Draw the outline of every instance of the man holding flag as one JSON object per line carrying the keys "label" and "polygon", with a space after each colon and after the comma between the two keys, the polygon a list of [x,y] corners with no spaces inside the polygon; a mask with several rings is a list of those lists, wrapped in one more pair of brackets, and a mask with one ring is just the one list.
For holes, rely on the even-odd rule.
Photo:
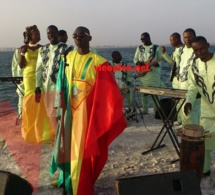
{"label": "man holding flag", "polygon": [[[108,155],[108,147],[113,140],[125,129],[126,125],[123,113],[123,99],[112,73],[108,71],[96,71],[95,66],[110,66],[106,59],[94,53],[89,51],[89,43],[92,38],[89,31],[86,27],[77,27],[73,34],[73,38],[78,49],[73,51],[69,52],[67,56],[63,58],[58,75],[57,86],[57,91],[55,105],[57,109],[58,119],[61,118],[58,122],[58,126],[56,134],[55,143],[52,158],[51,168],[50,170],[52,175],[60,167],[60,175],[58,181],[58,186],[64,185],[66,191],[74,195],[80,195],[93,194],[95,183],[106,162]],[[63,60],[67,62],[67,66],[63,62]]]}

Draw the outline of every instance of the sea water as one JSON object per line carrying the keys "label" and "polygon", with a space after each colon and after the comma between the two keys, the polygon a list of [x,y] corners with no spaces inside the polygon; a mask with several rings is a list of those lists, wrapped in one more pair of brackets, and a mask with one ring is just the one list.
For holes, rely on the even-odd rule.
{"label": "sea water", "polygon": [[[134,66],[133,59],[136,49],[137,48],[131,47],[129,48],[96,48],[97,52],[108,60],[111,60],[111,53],[114,51],[118,51],[122,54],[123,60],[128,64],[126,65]],[[0,101],[2,101],[9,100],[15,109],[17,109],[17,101],[16,86],[11,82],[0,82]],[[0,54],[0,77],[12,76],[11,75],[11,63],[14,52],[15,51],[1,51]],[[163,61],[162,63],[161,70],[161,80],[165,83],[166,87],[171,87],[171,84],[169,78],[171,67],[167,62]],[[174,49],[171,47],[166,47],[167,53],[171,53]],[[212,46],[210,49],[211,52],[215,52],[215,46]],[[137,98],[141,105],[140,95],[136,95]],[[138,79],[136,83],[138,84]]]}

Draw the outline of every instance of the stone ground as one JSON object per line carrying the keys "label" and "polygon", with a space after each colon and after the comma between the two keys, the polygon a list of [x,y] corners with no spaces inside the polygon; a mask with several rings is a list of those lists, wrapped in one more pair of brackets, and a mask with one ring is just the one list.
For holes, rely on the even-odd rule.
{"label": "stone ground", "polygon": [[[145,155],[140,154],[144,151],[149,149],[154,141],[162,125],[161,120],[154,119],[154,114],[148,114],[144,115],[144,119],[139,118],[138,124],[135,120],[128,120],[128,126],[122,134],[113,141],[109,148],[109,158],[95,185],[95,195],[112,195],[116,194],[115,187],[115,182],[117,178],[121,178],[130,177],[151,175],[161,173],[163,174],[171,172],[175,172],[180,171],[179,162],[172,163],[170,162],[179,158],[167,134],[163,142],[166,144],[166,147],[150,152]],[[13,137],[18,137],[20,133],[20,126],[11,124],[9,128],[13,130],[8,131],[7,135],[3,135],[0,144],[0,170],[8,171],[26,178],[29,182],[38,187],[34,194],[45,195],[58,195],[62,194],[62,189],[57,189],[49,184],[58,176],[56,175],[50,178],[49,173],[49,167],[51,156],[52,146],[48,144],[41,146],[36,146],[31,148],[30,144],[23,143],[19,144],[19,147],[13,147],[15,140],[13,142]],[[215,172],[214,174],[215,167],[212,166],[212,173],[210,177],[202,179],[201,184],[201,190],[203,195],[215,195]],[[5,131],[6,121],[7,120],[15,119],[14,113],[0,118],[0,132]],[[38,177],[32,177],[32,175],[38,175]],[[215,153],[212,154],[215,160]],[[26,157],[30,155],[30,159]],[[35,169],[39,169],[36,173]],[[13,144],[10,143],[12,139]]]}

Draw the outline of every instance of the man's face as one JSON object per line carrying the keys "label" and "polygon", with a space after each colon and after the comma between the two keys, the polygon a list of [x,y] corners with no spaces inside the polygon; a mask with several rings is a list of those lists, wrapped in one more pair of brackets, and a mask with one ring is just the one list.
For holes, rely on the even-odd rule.
{"label": "man's face", "polygon": [[55,28],[48,28],[47,31],[47,37],[49,40],[51,44],[57,44],[58,42],[58,30],[57,32]]}
{"label": "man's face", "polygon": [[184,32],[183,35],[183,40],[185,45],[189,48],[190,48],[192,43],[192,39],[196,37],[192,34],[194,33],[188,32]]}
{"label": "man's face", "polygon": [[112,55],[113,62],[116,63],[120,63],[120,62],[122,59],[122,57],[120,53],[114,53],[116,54]]}
{"label": "man's face", "polygon": [[141,34],[141,38],[140,38],[143,44],[146,45],[147,45],[147,44],[149,41],[149,37],[148,36],[143,34],[142,36]]}
{"label": "man's face", "polygon": [[177,39],[173,36],[170,36],[170,44],[174,47],[176,47],[177,43]]}
{"label": "man's face", "polygon": [[85,29],[81,28],[77,28],[72,35],[75,43],[78,48],[84,48],[89,47],[89,42],[91,39],[91,37]]}
{"label": "man's face", "polygon": [[208,47],[209,49],[209,44],[202,41],[200,41],[192,43],[192,47],[196,56],[202,60],[202,61],[206,61],[206,59],[209,54]]}
{"label": "man's face", "polygon": [[63,34],[65,35],[58,36],[60,37],[58,38],[60,42],[66,43],[68,39],[68,38],[67,34]]}

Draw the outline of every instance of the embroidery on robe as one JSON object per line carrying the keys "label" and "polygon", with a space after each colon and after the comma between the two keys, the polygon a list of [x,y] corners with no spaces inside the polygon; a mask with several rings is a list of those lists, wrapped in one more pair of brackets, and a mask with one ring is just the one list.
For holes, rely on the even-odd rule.
{"label": "embroidery on robe", "polygon": [[[52,71],[50,77],[50,78],[52,81],[52,82],[56,83],[58,70],[59,70],[60,56],[60,54],[65,52],[67,47],[67,45],[62,43],[61,44],[60,43],[55,51],[55,54],[53,60]],[[47,73],[48,67],[49,55],[50,49],[49,48],[50,44],[48,44],[41,48],[41,52],[40,53],[42,57],[43,66],[42,67],[42,75],[43,81],[44,83],[47,79]]]}
{"label": "embroidery on robe", "polygon": [[179,72],[178,70],[179,74],[179,78],[181,82],[187,81],[188,79],[188,70],[190,66],[190,62],[194,59],[194,52],[189,59],[187,61],[187,65],[184,67],[183,68],[181,75],[180,72],[180,63],[179,66]]}
{"label": "embroidery on robe", "polygon": [[214,82],[211,88],[213,89],[213,91],[211,95],[211,99],[210,96],[207,90],[207,87],[204,81],[204,78],[199,75],[199,70],[197,66],[196,65],[196,57],[193,61],[192,68],[192,72],[193,72],[196,83],[202,90],[203,94],[208,100],[209,103],[212,104],[214,103],[215,95],[215,76],[214,78]]}
{"label": "embroidery on robe", "polygon": [[[177,80],[179,80],[179,75],[180,67],[179,69],[180,65],[179,67],[181,60],[181,56],[183,53],[185,45],[183,45],[179,50],[179,56],[178,54],[179,57],[178,64],[176,64],[176,69],[174,75],[175,76],[177,77]],[[173,56],[172,57],[173,59]]]}
{"label": "embroidery on robe", "polygon": [[[148,59],[151,59],[149,58],[153,59],[155,56],[156,50],[158,46],[157,45],[153,45],[150,49],[149,51],[149,55]],[[144,52],[145,54],[145,49],[143,45],[141,45],[137,48],[139,48],[141,61],[145,61]]]}

